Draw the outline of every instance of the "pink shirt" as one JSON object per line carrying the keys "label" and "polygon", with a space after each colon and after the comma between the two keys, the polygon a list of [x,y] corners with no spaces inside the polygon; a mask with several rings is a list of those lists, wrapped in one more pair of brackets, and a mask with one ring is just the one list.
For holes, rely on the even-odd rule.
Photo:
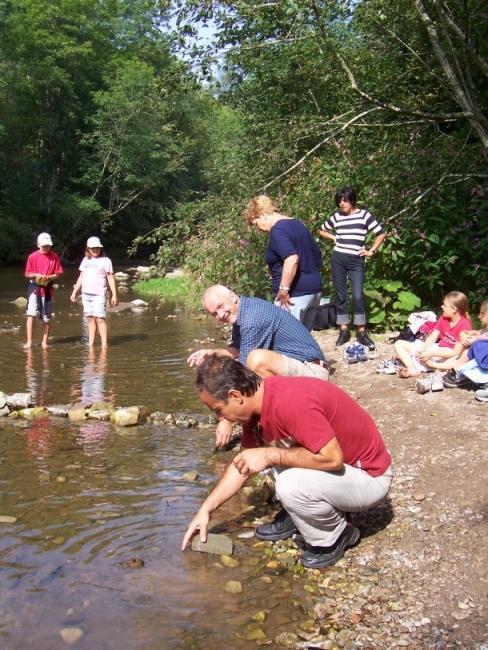
{"label": "pink shirt", "polygon": [[451,326],[451,321],[443,316],[441,316],[434,327],[434,331],[439,331],[440,335],[437,340],[437,344],[441,347],[445,347],[454,348],[455,344],[460,341],[460,332],[472,329],[472,324],[469,318],[462,316],[455,326]]}
{"label": "pink shirt", "polygon": [[38,251],[36,251],[29,255],[26,264],[25,271],[25,275],[37,274],[46,276],[47,275],[59,275],[63,273],[63,268],[57,254],[51,251],[45,254]]}
{"label": "pink shirt", "polygon": [[113,274],[112,261],[107,257],[90,258],[86,257],[82,261],[79,270],[83,273],[82,282],[82,293],[101,295],[105,294],[107,286],[107,274]]}

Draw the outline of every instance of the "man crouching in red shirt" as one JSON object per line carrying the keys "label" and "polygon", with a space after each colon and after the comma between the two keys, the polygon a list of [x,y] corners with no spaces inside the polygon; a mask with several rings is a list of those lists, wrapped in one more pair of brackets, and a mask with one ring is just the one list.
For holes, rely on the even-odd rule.
{"label": "man crouching in red shirt", "polygon": [[218,417],[244,424],[240,451],[202,505],[186,531],[182,544],[182,551],[198,529],[202,541],[206,540],[211,513],[236,493],[251,475],[271,467],[276,471],[276,492],[284,508],[273,522],[256,527],[256,537],[271,540],[285,539],[297,533],[303,537],[301,563],[308,568],[319,568],[335,564],[344,554],[345,550],[359,542],[359,530],[347,522],[346,513],[366,510],[381,502],[387,494],[392,480],[391,458],[373,420],[361,407],[338,387],[315,378],[274,376],[263,379],[230,357],[210,356],[198,370],[197,383],[201,399]]}

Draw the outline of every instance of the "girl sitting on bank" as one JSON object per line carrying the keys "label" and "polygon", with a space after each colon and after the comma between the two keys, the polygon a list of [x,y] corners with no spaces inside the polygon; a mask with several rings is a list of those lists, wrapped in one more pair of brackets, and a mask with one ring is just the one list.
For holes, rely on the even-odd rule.
{"label": "girl sitting on bank", "polygon": [[459,357],[464,350],[464,346],[460,339],[462,332],[472,330],[472,325],[468,315],[468,300],[464,293],[453,291],[445,295],[442,305],[442,315],[437,322],[432,332],[424,342],[418,340],[411,342],[400,340],[396,341],[395,350],[398,357],[405,367],[401,368],[398,373],[400,377],[405,378],[418,376],[423,372],[428,372],[449,359]]}

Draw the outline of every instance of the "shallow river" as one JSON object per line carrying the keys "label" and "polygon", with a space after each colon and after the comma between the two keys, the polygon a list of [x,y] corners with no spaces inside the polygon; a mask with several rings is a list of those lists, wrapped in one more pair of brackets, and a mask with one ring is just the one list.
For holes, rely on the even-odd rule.
{"label": "shallow river", "polygon": [[[243,640],[251,616],[261,609],[268,612],[264,628],[269,639],[297,618],[291,598],[295,589],[283,575],[263,576],[252,540],[239,540],[244,511],[250,507],[245,494],[224,507],[216,521],[235,522],[227,527],[236,544],[237,568],[223,567],[215,556],[179,550],[182,534],[207,491],[231,455],[213,454],[214,432],[211,426],[188,429],[151,425],[116,430],[110,423],[89,421],[76,426],[61,418],[43,418],[30,422],[0,418],[0,515],[16,517],[17,523],[0,523],[0,648],[58,649],[68,646],[59,633],[65,628],[75,628],[83,632],[75,647],[95,649],[210,648],[256,647],[254,642]],[[172,306],[153,302],[146,311],[110,314],[110,346],[106,354],[89,354],[82,338],[81,307],[68,301],[75,276],[68,271],[56,296],[50,349],[42,351],[37,343],[30,352],[24,352],[24,311],[9,302],[26,293],[21,270],[0,272],[0,389],[7,393],[32,391],[39,405],[105,399],[119,406],[143,404],[151,410],[184,411],[206,415],[193,387],[194,373],[184,362],[189,351],[219,336],[211,321],[196,319]],[[223,589],[227,580],[242,580],[243,594],[230,595]],[[144,568],[125,568],[120,562],[136,557],[144,560]],[[186,480],[189,471],[199,472],[197,481]],[[36,342],[39,338],[39,326],[36,322]]]}

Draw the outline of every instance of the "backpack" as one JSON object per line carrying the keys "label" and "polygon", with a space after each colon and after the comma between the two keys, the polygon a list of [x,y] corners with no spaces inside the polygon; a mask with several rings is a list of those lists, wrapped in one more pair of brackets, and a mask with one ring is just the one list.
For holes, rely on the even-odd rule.
{"label": "backpack", "polygon": [[334,303],[327,303],[318,306],[316,312],[315,320],[313,328],[315,330],[321,330],[330,328],[335,327],[336,323],[336,307]]}

